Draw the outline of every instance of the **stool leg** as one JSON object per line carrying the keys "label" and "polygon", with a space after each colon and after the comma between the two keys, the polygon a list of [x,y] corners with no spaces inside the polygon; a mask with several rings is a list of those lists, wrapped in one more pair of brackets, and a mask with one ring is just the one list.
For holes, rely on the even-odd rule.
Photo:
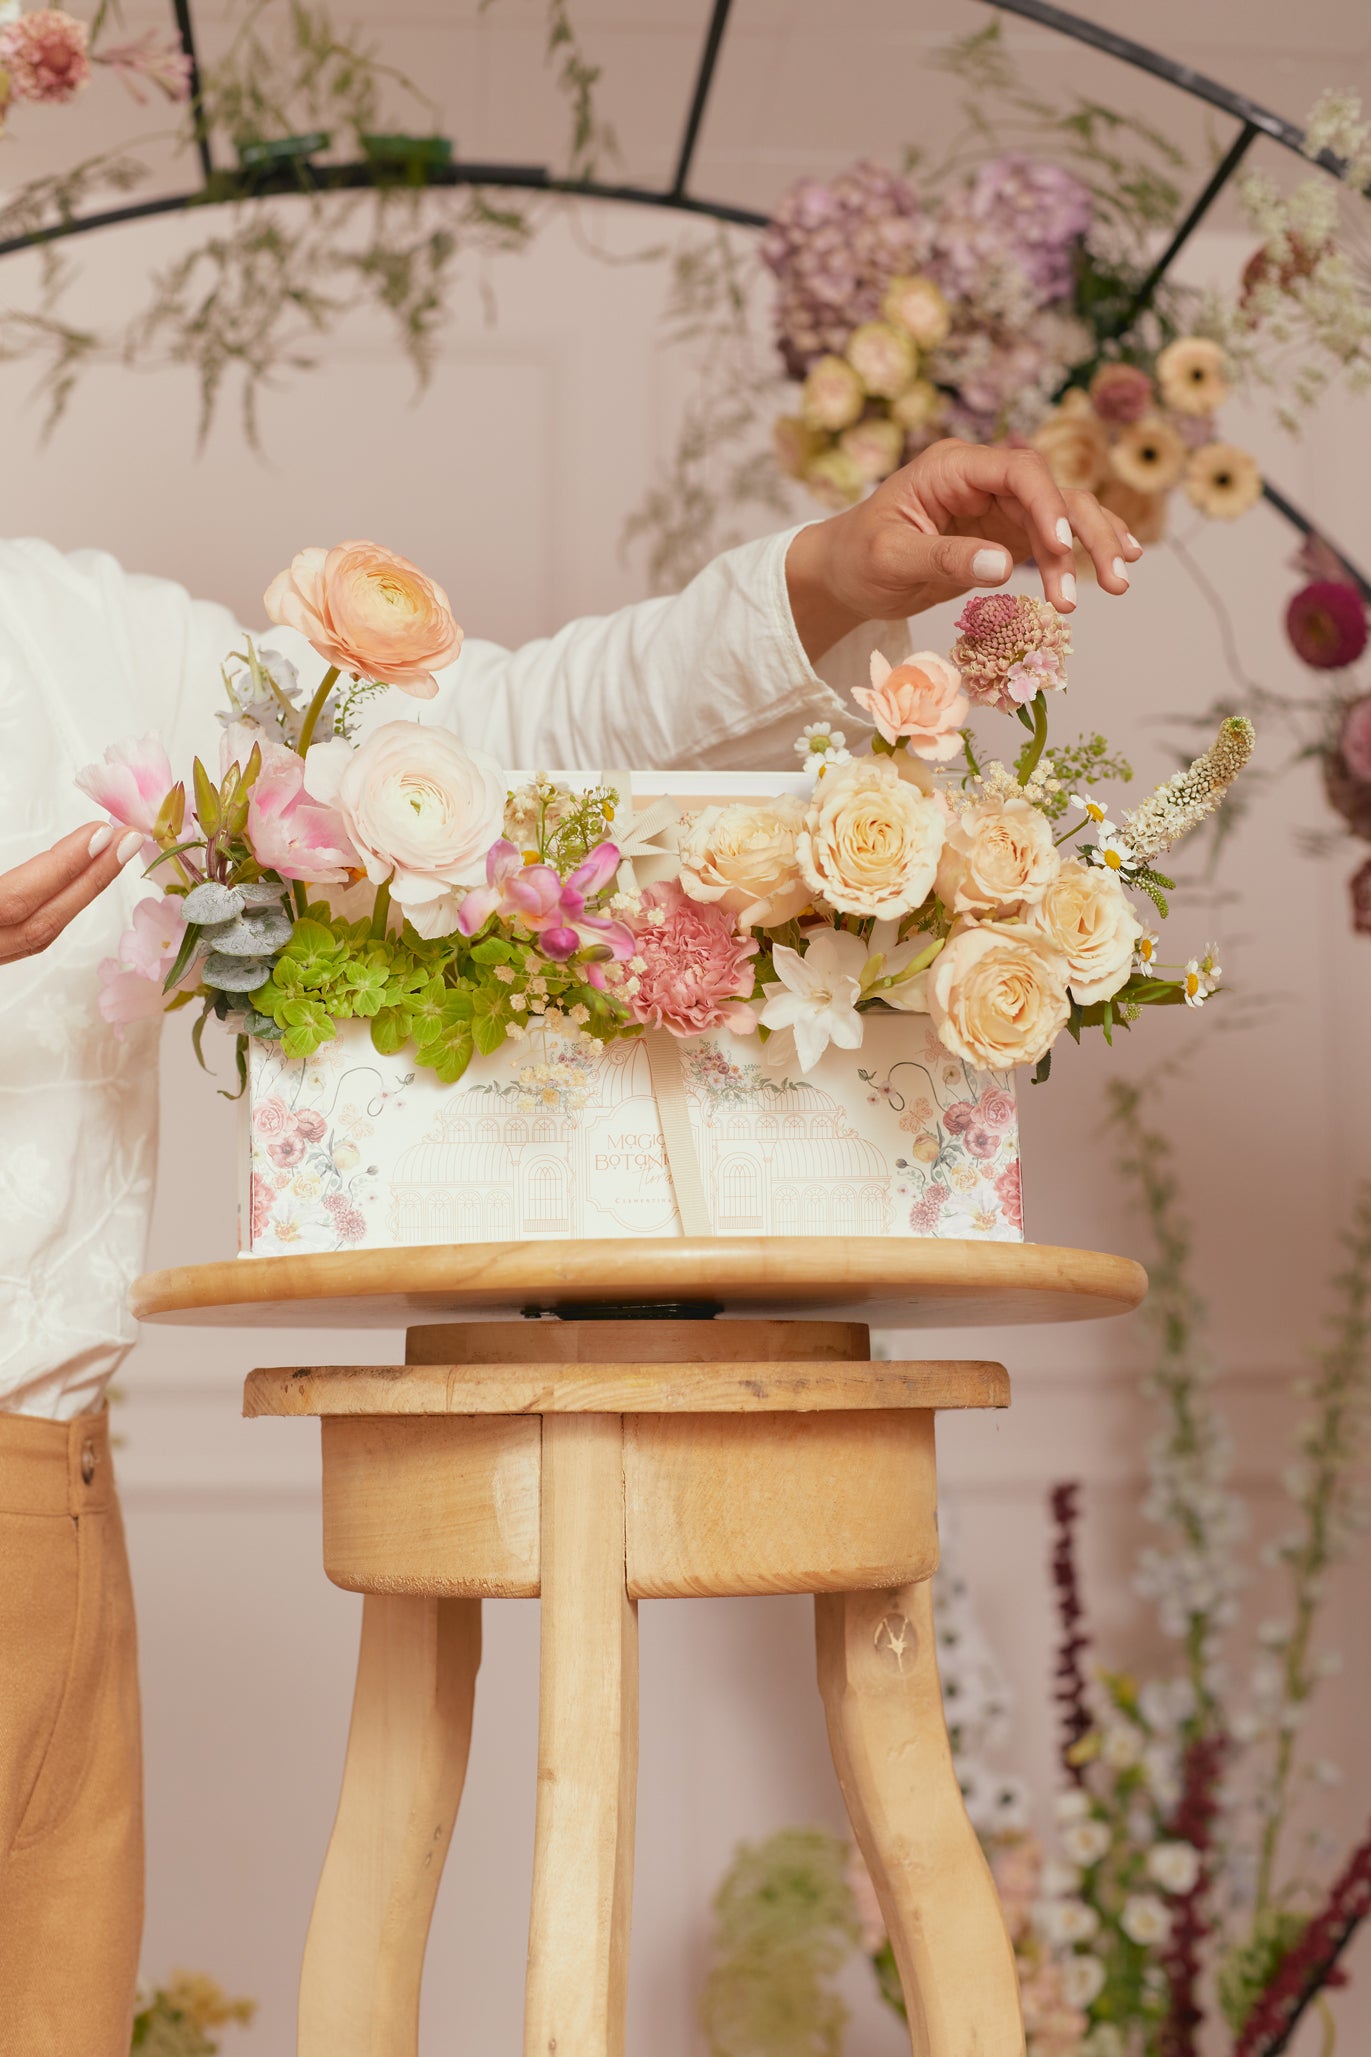
{"label": "stool leg", "polygon": [[307,1937],[300,1989],[298,2057],[416,2057],[422,1968],[429,1926],[466,1773],[480,1645],[480,1600],[373,1595],[365,1598],[358,1670],[341,1794]]}
{"label": "stool leg", "polygon": [[912,2057],[1021,2057],[1025,2047],[1014,1958],[987,1863],[965,1811],[952,1763],[938,1680],[930,1584],[924,1580],[895,1591],[820,1595],[816,1600],[818,1671],[832,1754],[856,1839],[871,1875],[891,1938],[908,2015]]}
{"label": "stool leg", "polygon": [[542,1417],[541,1662],[537,1809],[524,2032],[524,2057],[623,2057],[636,1790],[638,1703],[636,1603],[626,1593],[622,1422],[618,1416],[567,1414]]}

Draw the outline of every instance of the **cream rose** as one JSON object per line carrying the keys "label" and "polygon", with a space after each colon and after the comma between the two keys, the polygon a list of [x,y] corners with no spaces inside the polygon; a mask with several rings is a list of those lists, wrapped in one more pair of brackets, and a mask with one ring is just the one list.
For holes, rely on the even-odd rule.
{"label": "cream rose", "polygon": [[946,826],[945,812],[936,799],[903,779],[889,757],[858,760],[822,775],[796,844],[799,872],[813,891],[837,911],[892,920],[921,906],[932,890]]}
{"label": "cream rose", "polygon": [[796,844],[805,822],[806,807],[799,798],[784,796],[768,802],[711,807],[694,817],[679,835],[680,884],[692,900],[719,904],[748,928],[777,928],[792,919],[814,896],[798,870]]}
{"label": "cream rose", "polygon": [[1002,916],[1038,902],[1061,869],[1048,818],[1026,799],[986,799],[952,819],[937,872],[937,895],[951,913]]}
{"label": "cream rose", "polygon": [[1018,923],[984,922],[956,928],[932,968],[927,987],[928,1009],[940,1041],[955,1056],[977,1068],[997,1070],[1038,1062],[1069,1019],[1067,957],[1044,932]]}
{"label": "cream rose", "polygon": [[461,888],[484,882],[487,853],[503,832],[506,780],[493,759],[465,748],[450,731],[399,721],[377,727],[356,751],[342,740],[315,746],[305,757],[305,789],[340,815],[370,879],[378,883],[389,878],[392,897],[418,932],[428,938],[450,934],[456,929]]}
{"label": "cream rose", "polygon": [[1029,909],[1024,920],[1054,941],[1068,960],[1070,992],[1083,1007],[1111,998],[1128,979],[1140,927],[1114,871],[1074,859],[1067,863],[1036,905]]}

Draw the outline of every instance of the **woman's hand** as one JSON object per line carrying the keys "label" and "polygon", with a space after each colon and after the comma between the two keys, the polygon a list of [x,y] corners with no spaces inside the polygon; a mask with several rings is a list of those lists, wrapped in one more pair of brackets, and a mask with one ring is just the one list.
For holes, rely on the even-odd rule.
{"label": "woman's hand", "polygon": [[1128,568],[1143,552],[1124,524],[1086,491],[1061,492],[1036,451],[985,446],[947,439],[934,444],[879,486],[864,502],[798,532],[788,551],[786,571],[794,620],[806,652],[814,661],[850,630],[867,621],[912,615],[975,588],[1003,585],[1017,560],[1036,559],[1047,599],[1063,614],[1076,606],[1073,547],[1077,541],[1091,557],[1101,589],[1116,596],[1129,588]]}
{"label": "woman's hand", "polygon": [[118,832],[110,823],[91,823],[70,833],[45,852],[0,875],[0,962],[19,960],[42,952],[56,940],[70,922],[106,888],[145,841],[138,831],[125,831],[115,843]]}

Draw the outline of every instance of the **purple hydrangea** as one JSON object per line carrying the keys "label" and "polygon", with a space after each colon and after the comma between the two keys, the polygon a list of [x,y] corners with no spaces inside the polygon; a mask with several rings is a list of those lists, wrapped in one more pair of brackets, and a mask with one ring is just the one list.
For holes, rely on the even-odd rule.
{"label": "purple hydrangea", "polygon": [[761,242],[762,258],[779,280],[776,314],[778,343],[788,371],[799,378],[818,357],[829,352],[841,354],[854,327],[879,316],[883,297],[894,276],[919,271],[930,246],[930,231],[923,207],[911,182],[870,161],[860,161],[829,182],[803,178],[785,193]]}
{"label": "purple hydrangea", "polygon": [[1092,204],[1088,189],[1068,171],[1050,161],[1015,152],[1005,154],[983,165],[970,185],[966,205],[971,219],[997,232],[1014,254],[1041,303],[1063,297],[1071,291],[1073,250],[1091,226]]}

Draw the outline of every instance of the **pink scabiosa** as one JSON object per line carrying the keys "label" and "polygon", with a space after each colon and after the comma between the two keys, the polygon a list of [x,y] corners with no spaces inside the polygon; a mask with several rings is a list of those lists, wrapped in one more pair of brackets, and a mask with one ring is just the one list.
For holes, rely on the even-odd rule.
{"label": "pink scabiosa", "polygon": [[1152,380],[1139,366],[1116,362],[1102,365],[1091,380],[1088,394],[1101,421],[1117,424],[1135,423],[1147,416],[1155,404],[1155,392]]}
{"label": "pink scabiosa", "polygon": [[88,26],[82,21],[58,9],[42,9],[20,16],[0,27],[0,66],[7,72],[10,89],[16,98],[33,102],[66,103],[88,83],[91,73]]}
{"label": "pink scabiosa", "polygon": [[752,961],[758,950],[756,937],[739,933],[734,916],[718,904],[700,903],[688,897],[677,880],[668,880],[649,888],[642,896],[642,912],[635,926],[636,951],[629,964],[636,977],[620,988],[633,1020],[685,1038],[723,1027],[741,1035],[756,1031],[755,1010],[746,1004],[756,985]]}
{"label": "pink scabiosa", "polygon": [[1026,595],[997,593],[972,597],[956,624],[961,636],[950,657],[960,674],[963,688],[974,702],[1009,712],[1032,699],[1037,691],[1065,688],[1065,661],[1072,651],[1069,624],[1045,602]]}
{"label": "pink scabiosa", "polygon": [[1368,641],[1367,606],[1355,586],[1338,579],[1318,579],[1306,585],[1291,598],[1286,615],[1286,630],[1291,645],[1302,661],[1314,669],[1341,669],[1357,661]]}

